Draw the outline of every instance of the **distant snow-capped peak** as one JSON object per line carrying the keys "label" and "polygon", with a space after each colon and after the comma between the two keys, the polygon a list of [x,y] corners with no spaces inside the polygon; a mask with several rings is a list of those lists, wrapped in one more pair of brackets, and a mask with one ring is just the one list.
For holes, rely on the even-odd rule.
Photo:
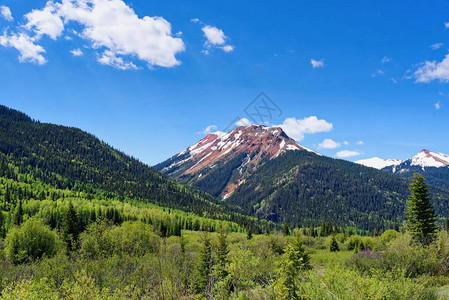
{"label": "distant snow-capped peak", "polygon": [[411,165],[412,166],[431,167],[441,167],[448,166],[449,164],[449,156],[445,154],[433,152],[425,149],[424,149],[416,155],[411,158],[410,166]]}
{"label": "distant snow-capped peak", "polygon": [[356,163],[369,167],[375,168],[380,170],[387,167],[394,166],[401,164],[402,162],[401,160],[393,159],[383,159],[378,157],[374,157],[372,158],[356,161]]}

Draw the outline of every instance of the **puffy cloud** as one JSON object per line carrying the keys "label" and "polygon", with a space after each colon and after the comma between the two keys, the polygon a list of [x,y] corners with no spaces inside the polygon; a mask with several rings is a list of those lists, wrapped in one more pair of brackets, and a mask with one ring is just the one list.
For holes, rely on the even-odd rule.
{"label": "puffy cloud", "polygon": [[82,49],[81,51],[78,47],[78,49],[74,49],[69,52],[71,52],[73,56],[82,56],[83,54]]}
{"label": "puffy cloud", "polygon": [[199,132],[199,134],[203,134],[207,135],[216,131],[218,127],[215,125],[210,125],[206,127],[206,128]]}
{"label": "puffy cloud", "polygon": [[310,62],[313,68],[319,68],[324,67],[324,59],[319,60],[311,59]]}
{"label": "puffy cloud", "polygon": [[333,128],[333,124],[326,121],[327,120],[319,119],[315,116],[311,116],[303,119],[288,118],[284,120],[283,124],[277,125],[277,126],[282,128],[286,133],[288,135],[294,139],[298,141],[303,140],[306,134],[313,134],[323,132],[330,132]]}
{"label": "puffy cloud", "polygon": [[341,146],[341,144],[331,139],[326,139],[322,142],[318,144],[319,148],[329,149],[333,149],[337,148]]}
{"label": "puffy cloud", "polygon": [[0,44],[4,47],[8,47],[17,49],[20,53],[19,57],[19,61],[24,62],[30,62],[42,65],[46,63],[46,59],[41,54],[46,52],[42,46],[35,44],[35,39],[23,33],[15,33],[9,36],[6,31],[0,37]]}
{"label": "puffy cloud", "polygon": [[414,77],[416,78],[416,82],[420,82],[427,83],[434,80],[438,80],[442,82],[449,82],[449,54],[447,54],[444,59],[440,62],[432,61],[427,61],[422,64],[414,73]]}
{"label": "puffy cloud", "polygon": [[362,153],[355,151],[345,150],[344,150],[337,152],[336,155],[339,158],[347,158],[357,156],[362,154]]}
{"label": "puffy cloud", "polygon": [[436,110],[440,110],[442,106],[441,102],[439,101],[435,103],[434,106]]}
{"label": "puffy cloud", "polygon": [[246,118],[241,118],[240,120],[235,123],[235,125],[240,126],[249,126],[253,124]]}
{"label": "puffy cloud", "polygon": [[223,31],[216,27],[207,25],[202,28],[202,30],[206,38],[207,38],[207,42],[213,45],[221,45],[225,44],[225,41],[226,37]]}
{"label": "puffy cloud", "polygon": [[47,2],[46,6],[43,9],[39,10],[36,9],[25,15],[24,17],[27,21],[24,27],[35,32],[38,38],[43,35],[48,35],[51,39],[55,40],[61,35],[64,30],[64,26],[63,22],[58,14],[58,10],[54,2]]}
{"label": "puffy cloud", "polygon": [[124,58],[129,59],[138,59],[145,62],[150,66],[173,67],[181,64],[175,56],[186,49],[181,37],[171,35],[171,24],[162,17],[147,17],[139,18],[134,11],[121,0],[62,0],[62,2],[48,1],[45,7],[40,10],[34,10],[24,16],[27,23],[19,28],[21,37],[27,35],[29,40],[36,42],[44,35],[48,35],[51,39],[56,39],[73,23],[80,25],[82,29],[78,36],[89,41],[92,48],[100,52],[98,60],[100,63],[110,65],[119,69],[133,69],[137,67],[131,62],[126,62]]}
{"label": "puffy cloud", "polygon": [[434,44],[433,44],[429,47],[433,50],[436,50],[441,48],[444,44],[442,43],[436,43]]}
{"label": "puffy cloud", "polygon": [[12,16],[12,14],[10,8],[6,6],[0,6],[0,15],[6,20],[10,22],[14,20]]}
{"label": "puffy cloud", "polygon": [[445,28],[449,28],[449,22],[445,22],[445,24],[444,22]]}
{"label": "puffy cloud", "polygon": [[202,28],[203,33],[206,38],[205,47],[206,48],[201,51],[206,55],[210,54],[211,48],[217,48],[222,50],[227,53],[232,52],[235,48],[235,46],[227,44],[226,42],[229,38],[224,34],[223,30],[220,29],[214,26],[206,25],[196,18],[191,20],[192,22],[204,25]]}

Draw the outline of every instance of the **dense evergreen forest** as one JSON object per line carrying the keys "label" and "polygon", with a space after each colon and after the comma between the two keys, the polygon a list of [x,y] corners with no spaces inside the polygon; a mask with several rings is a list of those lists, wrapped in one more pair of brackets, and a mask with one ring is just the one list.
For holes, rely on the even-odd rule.
{"label": "dense evergreen forest", "polygon": [[[20,182],[38,180],[56,189],[80,192],[87,194],[94,194],[100,191],[110,198],[113,193],[121,200],[127,198],[192,213],[202,217],[235,222],[244,227],[250,227],[255,231],[263,231],[267,222],[260,221],[242,214],[239,208],[223,203],[206,193],[177,183],[137,160],[109,146],[92,135],[75,128],[41,123],[33,120],[24,114],[0,105],[0,176]],[[40,199],[45,197],[28,190],[25,195],[26,199]],[[18,193],[17,198],[23,197],[23,191]]]}
{"label": "dense evergreen forest", "polygon": [[[340,225],[351,225],[370,230],[385,230],[393,227],[395,222],[401,224],[404,220],[404,211],[409,191],[409,180],[401,177],[346,161],[321,156],[305,151],[289,151],[274,160],[269,161],[259,169],[225,201],[242,207],[243,211],[249,214],[274,221],[294,225],[300,224],[307,226],[319,224],[328,220],[334,220]],[[435,209],[440,218],[440,222],[449,215],[449,191],[436,187],[431,187]]]}

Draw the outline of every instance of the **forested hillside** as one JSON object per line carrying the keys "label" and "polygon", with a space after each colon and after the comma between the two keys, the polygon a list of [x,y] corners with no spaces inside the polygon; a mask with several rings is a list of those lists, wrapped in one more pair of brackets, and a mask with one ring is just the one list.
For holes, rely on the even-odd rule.
{"label": "forested hillside", "polygon": [[[202,217],[232,221],[247,227],[259,228],[259,221],[241,214],[237,208],[221,203],[213,197],[204,192],[176,183],[134,158],[130,157],[106,144],[95,137],[79,129],[43,123],[33,120],[24,114],[0,105],[0,176],[19,182],[38,180],[56,189],[94,194],[100,191],[116,195],[120,201],[126,198],[194,213]],[[39,199],[38,195],[25,194],[26,199]],[[17,198],[25,196],[20,193]]]}
{"label": "forested hillside", "polygon": [[[404,219],[404,210],[409,192],[409,181],[402,177],[349,162],[316,155],[306,151],[289,151],[273,160],[269,161],[242,184],[226,202],[241,206],[246,213],[278,222],[285,222],[290,224],[306,226],[313,224],[318,224],[328,220],[334,220],[337,224],[346,226],[350,224],[362,228],[371,230],[392,228],[395,221],[400,224]],[[432,186],[431,191],[433,195],[435,209],[441,220],[449,215],[449,192]]]}

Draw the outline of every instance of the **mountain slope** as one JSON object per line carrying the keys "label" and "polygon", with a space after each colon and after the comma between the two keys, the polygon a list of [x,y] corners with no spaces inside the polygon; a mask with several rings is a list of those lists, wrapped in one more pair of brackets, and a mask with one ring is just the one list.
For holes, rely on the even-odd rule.
{"label": "mountain slope", "polygon": [[161,174],[148,166],[125,154],[112,148],[92,135],[77,129],[34,121],[23,113],[8,108],[0,105],[0,164],[8,165],[19,173],[37,178],[56,188],[88,192],[98,189],[141,201],[154,203],[162,206],[175,208],[202,216],[235,221],[241,224],[252,224],[257,221],[239,213],[238,209],[219,202],[218,200],[204,192],[181,185]]}
{"label": "mountain slope", "polygon": [[[235,192],[227,201],[232,204],[241,206],[246,213],[278,222],[286,222],[292,224],[311,225],[331,220],[341,225],[354,225],[358,227],[367,229],[382,228],[389,228],[395,220],[400,223],[404,220],[404,211],[409,191],[409,181],[401,177],[346,161],[323,157],[304,151],[290,151],[273,160],[269,161],[249,178]],[[444,190],[431,187],[437,213],[441,216],[449,216],[449,193]]]}
{"label": "mountain slope", "polygon": [[243,184],[246,179],[266,162],[290,150],[306,150],[314,152],[300,145],[286,135],[284,131],[280,128],[253,125],[248,127],[242,126],[237,128],[228,133],[218,132],[209,134],[197,143],[179,154],[174,156],[168,160],[155,166],[155,168],[182,183],[186,183],[206,191],[215,196],[225,199],[231,195],[239,185]]}
{"label": "mountain slope", "polygon": [[[396,221],[401,223],[404,219],[404,211],[409,192],[409,183],[407,179],[382,171],[345,161],[325,157],[303,147],[290,138],[279,128],[271,128],[253,125],[246,127],[239,127],[228,133],[217,133],[208,135],[196,144],[155,167],[176,180],[201,189],[222,198],[224,202],[239,206],[248,214],[280,223],[285,222],[290,224],[307,226],[331,220],[341,225],[354,225],[365,229],[388,228]],[[449,216],[449,192],[436,188],[431,188],[434,194],[437,212],[442,216]],[[398,164],[398,161],[391,161],[392,164]],[[375,163],[387,163],[382,160]]]}
{"label": "mountain slope", "polygon": [[449,156],[445,154],[434,152],[424,149],[413,157],[404,161],[397,165],[383,168],[382,170],[400,175],[407,178],[412,178],[414,171],[423,174],[429,184],[449,190]]}

